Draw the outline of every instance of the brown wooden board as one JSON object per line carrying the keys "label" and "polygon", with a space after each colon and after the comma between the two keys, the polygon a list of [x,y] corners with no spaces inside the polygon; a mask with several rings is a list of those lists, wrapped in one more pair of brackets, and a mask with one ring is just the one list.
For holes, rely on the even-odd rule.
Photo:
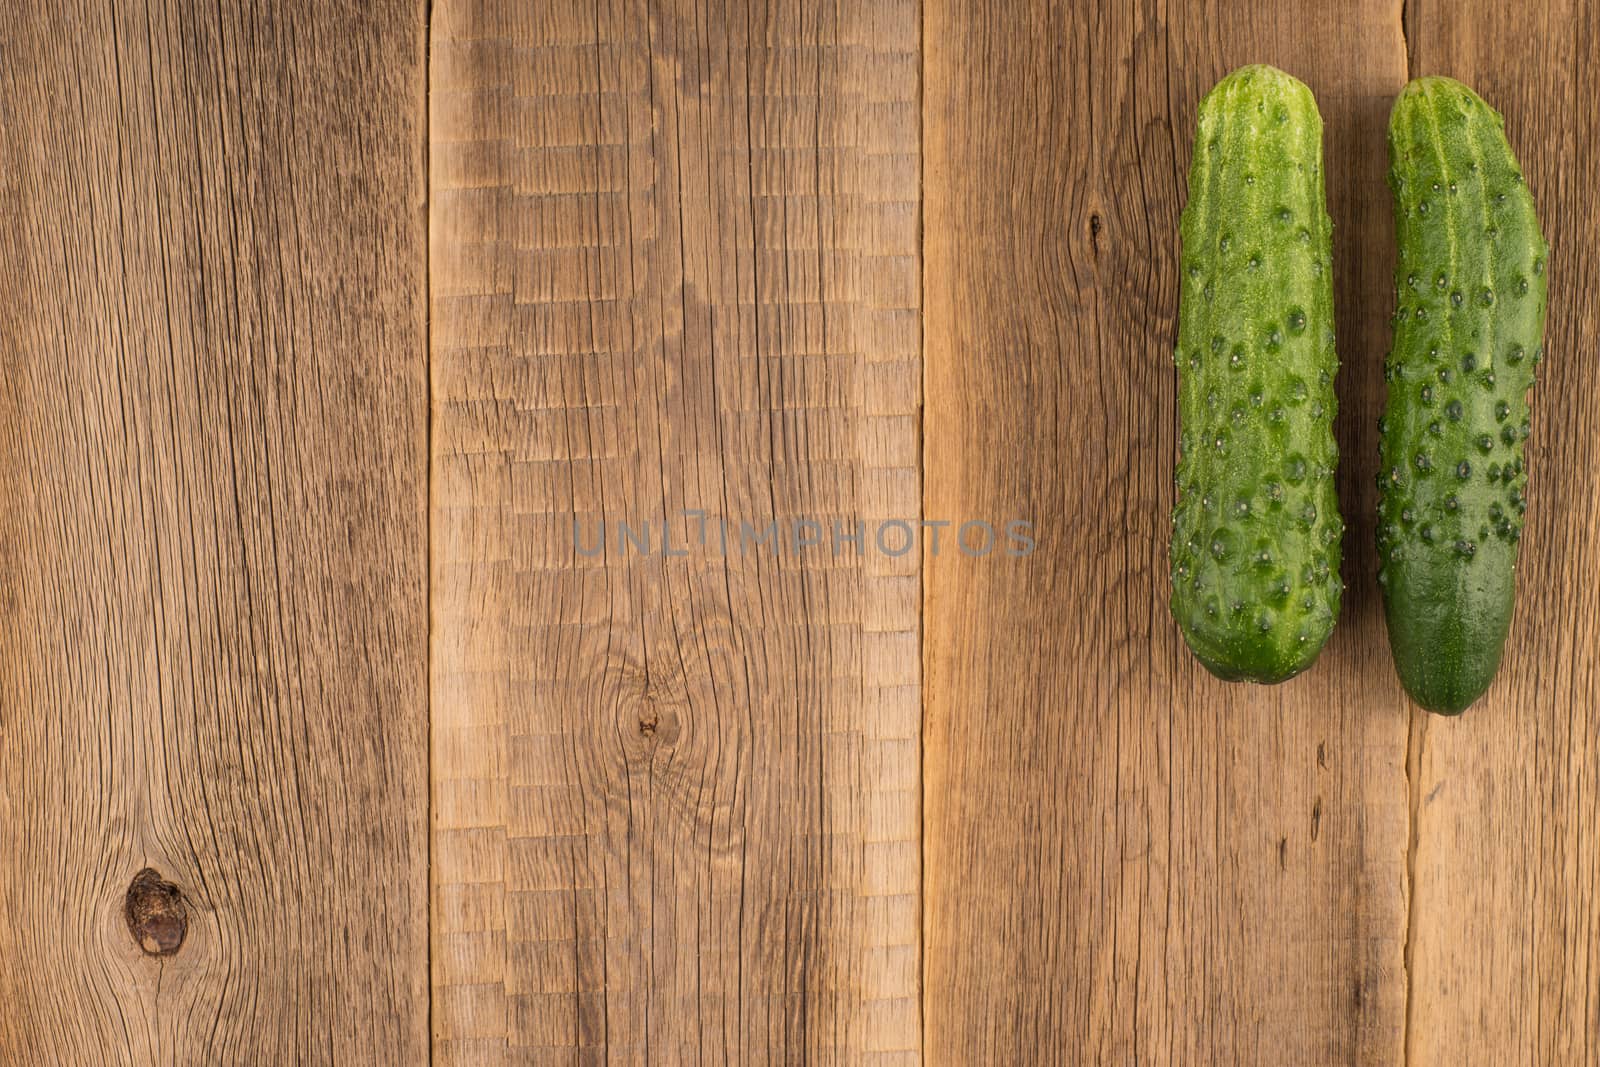
{"label": "brown wooden board", "polygon": [[1411,0],[1407,22],[1412,75],[1445,74],[1469,82],[1505,116],[1507,136],[1522,165],[1551,249],[1545,359],[1533,395],[1533,432],[1528,441],[1529,504],[1519,569],[1517,610],[1501,672],[1485,700],[1455,721],[1419,715],[1413,793],[1416,810],[1409,1063],[1417,1064],[1576,1064],[1600,1061],[1600,723],[1600,674],[1595,630],[1600,606],[1600,367],[1594,355],[1600,317],[1591,293],[1600,225],[1594,201],[1599,171],[1596,59],[1600,32],[1592,4],[1565,2],[1526,6]]}
{"label": "brown wooden board", "polygon": [[[1596,636],[1600,461],[1592,281],[1596,12],[1577,0],[1504,9],[1478,0],[1094,0],[436,0],[431,6],[68,1],[0,13],[0,1055],[15,1065],[794,1063],[876,1064],[1586,1064],[1600,1056]],[[1177,235],[1198,101],[1224,72],[1251,61],[1280,65],[1312,86],[1323,116],[1337,305],[1345,602],[1339,628],[1311,671],[1275,689],[1221,684],[1190,657],[1168,612],[1167,543],[1176,443]],[[1496,686],[1459,721],[1413,710],[1391,667],[1374,570],[1374,486],[1394,252],[1384,133],[1390,103],[1409,75],[1461,77],[1504,112],[1551,244],[1548,342],[1528,452],[1532,478],[1516,623]],[[1011,522],[1030,522],[1035,551],[1012,555]]]}
{"label": "brown wooden board", "polygon": [[[919,517],[918,9],[914,3],[527,3],[451,0],[435,5],[432,42],[432,301],[434,340],[434,1021],[437,1064],[918,1062],[919,555],[833,550],[831,526]],[[776,518],[785,547],[743,545],[740,523],[762,532]],[[825,545],[793,550],[793,521],[821,523]],[[649,553],[618,533],[649,529]]]}
{"label": "brown wooden board", "polygon": [[422,119],[424,11],[411,3],[256,5],[224,3],[19,3],[0,16],[0,688],[0,1058],[6,1065],[420,1063],[427,1061],[425,132]]}
{"label": "brown wooden board", "polygon": [[[1256,1063],[1399,1062],[1406,995],[1407,706],[1389,663],[1373,568],[1373,479],[1393,253],[1384,176],[1384,120],[1407,67],[1396,4],[1010,4],[928,0],[925,27],[925,511],[987,518],[1023,515],[1038,523],[1039,551],[1019,561],[929,560],[925,608],[925,1020],[931,1063]],[[1177,231],[1197,101],[1229,68],[1270,61],[1310,83],[1324,116],[1341,359],[1339,436],[1348,592],[1341,624],[1314,670],[1275,690],[1220,684],[1189,655],[1168,612],[1167,539],[1176,438]]]}

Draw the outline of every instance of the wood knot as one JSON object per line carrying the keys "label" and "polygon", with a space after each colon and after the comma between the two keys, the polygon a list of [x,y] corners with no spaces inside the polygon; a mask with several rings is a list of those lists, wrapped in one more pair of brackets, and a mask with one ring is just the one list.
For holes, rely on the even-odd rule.
{"label": "wood knot", "polygon": [[188,919],[186,902],[178,886],[165,880],[155,869],[145,868],[135,875],[126,894],[124,915],[132,936],[146,954],[165,958],[176,954],[182,946],[186,935]]}
{"label": "wood knot", "polygon": [[635,713],[635,724],[638,737],[651,748],[670,748],[676,744],[680,733],[680,723],[678,714],[670,704],[665,703],[658,694],[648,690]]}

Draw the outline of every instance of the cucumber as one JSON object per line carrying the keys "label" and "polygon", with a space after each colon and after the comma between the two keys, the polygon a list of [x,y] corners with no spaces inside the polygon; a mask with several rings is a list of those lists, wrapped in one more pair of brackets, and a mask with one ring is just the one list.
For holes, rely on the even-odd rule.
{"label": "cucumber", "polygon": [[1195,656],[1218,678],[1276,684],[1311,665],[1334,626],[1341,605],[1341,521],[1334,482],[1338,451],[1331,428],[1336,410],[1330,220],[1326,211],[1321,153],[1322,122],[1312,94],[1302,82],[1275,68],[1257,65],[1235,70],[1216,85],[1201,103],[1183,218],[1178,366],[1180,433],[1171,544],[1171,611]]}
{"label": "cucumber", "polygon": [[1410,82],[1393,105],[1388,132],[1398,254],[1393,345],[1385,367],[1389,398],[1382,421],[1378,549],[1390,646],[1400,679],[1413,700],[1430,711],[1458,714],[1486,691],[1497,672],[1513,612],[1516,562],[1523,521],[1527,475],[1523,449],[1530,430],[1528,394],[1542,359],[1548,249],[1519,167],[1503,133],[1503,118],[1468,87],[1446,77],[1429,77]]}

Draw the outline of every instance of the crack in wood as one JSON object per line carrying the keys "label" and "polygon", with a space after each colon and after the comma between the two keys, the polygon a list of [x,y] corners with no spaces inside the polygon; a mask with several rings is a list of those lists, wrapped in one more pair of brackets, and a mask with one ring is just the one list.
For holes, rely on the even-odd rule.
{"label": "crack in wood", "polygon": [[1403,947],[1403,958],[1406,981],[1405,1009],[1402,1032],[1404,1062],[1410,1063],[1415,978],[1414,967],[1414,932],[1417,907],[1416,863],[1419,839],[1419,816],[1421,797],[1421,775],[1423,751],[1429,714],[1412,708],[1405,769],[1408,794],[1408,824],[1406,863],[1406,923]]}

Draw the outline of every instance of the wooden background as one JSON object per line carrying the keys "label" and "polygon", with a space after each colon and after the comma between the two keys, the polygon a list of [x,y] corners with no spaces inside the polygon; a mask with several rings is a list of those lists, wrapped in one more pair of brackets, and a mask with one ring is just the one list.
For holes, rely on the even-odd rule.
{"label": "wooden background", "polygon": [[[62,0],[0,14],[0,844],[0,1063],[22,1065],[753,1063],[1576,1064],[1600,1062],[1600,637],[1600,372],[1590,250],[1600,243],[1598,12],[1577,0],[1513,7],[1485,1],[458,0],[309,3]],[[1197,100],[1225,71],[1270,61],[1310,83],[1324,115],[1338,304],[1346,607],[1316,669],[1272,690],[1219,684],[1189,657],[1167,612],[1166,537],[1175,446],[1176,235]],[[1393,258],[1383,129],[1394,93],[1424,72],[1466,79],[1504,111],[1553,248],[1548,348],[1530,445],[1533,483],[1512,646],[1490,697],[1456,721],[1410,709],[1389,662],[1374,574],[1373,489]],[[1024,558],[931,550],[831,552],[832,529],[896,521],[1032,520],[1038,549]],[[715,523],[816,520],[823,548],[722,552]],[[653,552],[596,536],[650,525]]]}

